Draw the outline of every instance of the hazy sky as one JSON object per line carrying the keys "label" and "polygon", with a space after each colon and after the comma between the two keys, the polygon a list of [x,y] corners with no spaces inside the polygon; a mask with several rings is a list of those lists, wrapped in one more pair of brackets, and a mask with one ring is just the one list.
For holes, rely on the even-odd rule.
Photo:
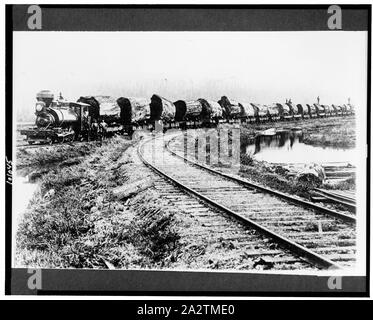
{"label": "hazy sky", "polygon": [[49,89],[57,94],[61,91],[64,97],[70,100],[75,100],[82,95],[100,95],[150,97],[154,92],[173,100],[205,98],[218,100],[223,94],[236,100],[262,103],[283,102],[287,97],[298,103],[314,103],[319,94],[322,103],[329,104],[334,103],[339,104],[346,103],[348,97],[359,107],[366,108],[367,32],[330,31],[328,32],[14,32],[14,58],[13,65],[14,105],[18,115],[20,110],[33,114],[36,93],[42,89]]}

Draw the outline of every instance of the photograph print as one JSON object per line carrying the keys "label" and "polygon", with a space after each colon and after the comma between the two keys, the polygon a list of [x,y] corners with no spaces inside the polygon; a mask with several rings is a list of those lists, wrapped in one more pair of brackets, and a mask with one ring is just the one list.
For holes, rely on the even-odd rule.
{"label": "photograph print", "polygon": [[185,271],[269,274],[365,276],[367,259],[366,156],[368,105],[367,95],[368,63],[368,31],[327,30],[329,15],[325,6],[325,30],[207,31],[127,31],[63,31],[12,31],[12,121],[12,268]]}

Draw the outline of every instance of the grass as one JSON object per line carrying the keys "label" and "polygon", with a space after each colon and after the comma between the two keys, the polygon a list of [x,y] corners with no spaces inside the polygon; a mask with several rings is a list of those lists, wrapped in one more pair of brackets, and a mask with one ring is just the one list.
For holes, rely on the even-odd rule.
{"label": "grass", "polygon": [[78,164],[67,167],[57,167],[40,178],[40,189],[34,196],[17,232],[16,264],[20,266],[60,268],[147,268],[161,266],[171,262],[173,255],[178,249],[179,236],[175,224],[175,214],[158,196],[155,190],[148,189],[130,198],[127,204],[115,198],[112,192],[113,188],[136,179],[123,154],[132,143],[122,138],[113,138],[100,148],[98,148]]}
{"label": "grass", "polygon": [[[102,144],[99,142],[91,142],[89,143],[78,143],[70,145],[69,144],[57,145],[48,147],[44,146],[39,148],[18,148],[16,156],[17,162],[16,164],[19,169],[31,166],[44,166],[57,163],[59,164],[72,159],[81,159],[86,156],[96,151],[99,146],[100,148]],[[105,144],[109,143],[107,139],[104,143]]]}
{"label": "grass", "polygon": [[252,159],[250,164],[246,164],[245,162],[241,163],[240,175],[252,181],[279,191],[291,194],[300,196],[306,198],[310,198],[309,190],[317,186],[317,185],[311,183],[303,182],[298,181],[294,176],[287,174],[287,171],[280,167],[268,165],[263,162],[257,161]]}
{"label": "grass", "polygon": [[307,144],[318,146],[327,146],[337,148],[355,148],[356,135],[355,131],[356,125],[354,116],[346,116],[344,117],[336,117],[311,119],[307,119],[289,122],[272,122],[260,124],[246,124],[241,131],[242,140],[248,141],[248,140],[253,139],[258,132],[264,130],[271,128],[285,128],[300,127],[303,131],[303,142]]}
{"label": "grass", "polygon": [[334,222],[321,222],[320,224],[317,222],[311,222],[311,221],[306,224],[304,231],[311,232],[325,232],[338,231],[338,227],[336,223]]}

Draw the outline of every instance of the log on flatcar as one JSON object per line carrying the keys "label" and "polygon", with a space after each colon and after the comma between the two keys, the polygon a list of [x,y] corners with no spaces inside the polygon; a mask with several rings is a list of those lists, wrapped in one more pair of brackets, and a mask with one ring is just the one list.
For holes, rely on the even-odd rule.
{"label": "log on flatcar", "polygon": [[183,128],[202,125],[202,117],[201,115],[203,108],[202,103],[198,100],[193,100],[187,101],[183,100],[179,100],[174,103],[176,109],[175,114],[175,121]]}
{"label": "log on flatcar", "polygon": [[339,112],[339,108],[334,104],[332,104],[331,107],[331,113],[333,116],[340,115]]}
{"label": "log on flatcar", "polygon": [[283,120],[288,120],[292,119],[292,115],[290,107],[288,105],[280,103],[276,103],[276,104],[278,107],[280,114],[280,119]]}
{"label": "log on flatcar", "polygon": [[344,114],[343,111],[343,107],[340,105],[336,105],[337,110],[337,114],[341,116]]}
{"label": "log on flatcar", "polygon": [[267,106],[256,103],[251,103],[252,106],[256,109],[257,113],[256,112],[257,118],[257,122],[261,122],[268,121],[269,117],[268,112],[268,108]]}
{"label": "log on flatcar", "polygon": [[275,103],[271,103],[273,104],[268,105],[268,111],[269,117],[271,121],[276,121],[280,120],[281,111],[279,106]]}
{"label": "log on flatcar", "polygon": [[314,118],[318,116],[318,111],[315,105],[311,104],[306,104],[310,118]]}
{"label": "log on flatcar", "polygon": [[113,134],[118,132],[122,132],[123,128],[121,121],[120,114],[121,116],[121,110],[117,102],[117,99],[111,96],[102,95],[90,96],[80,97],[77,102],[82,102],[87,104],[91,106],[90,111],[90,121],[97,121],[104,124],[103,126],[104,134]]}
{"label": "log on flatcar", "polygon": [[302,117],[301,113],[298,112],[298,110],[297,106],[290,101],[289,101],[285,104],[288,106],[289,106],[291,114],[292,114],[294,119],[300,119]]}
{"label": "log on flatcar", "polygon": [[355,112],[355,106],[349,103],[347,105],[348,109],[346,110],[348,110],[348,114],[354,114]]}
{"label": "log on flatcar", "polygon": [[141,125],[146,124],[150,117],[150,99],[145,98],[125,97],[121,97],[117,99],[117,103],[120,108],[120,119],[124,125]]}
{"label": "log on flatcar", "polygon": [[155,126],[156,123],[162,122],[164,131],[169,128],[171,128],[174,123],[176,111],[175,105],[169,100],[165,98],[155,94],[151,97],[150,110],[150,118],[151,126]]}
{"label": "log on flatcar", "polygon": [[223,112],[223,117],[228,120],[237,119],[239,118],[241,113],[241,109],[240,104],[236,101],[229,99],[225,96],[222,96],[220,100],[217,102],[222,106]]}
{"label": "log on flatcar", "polygon": [[200,98],[197,100],[201,103],[202,107],[202,111],[201,114],[202,124],[209,126],[219,123],[223,118],[223,110],[220,104],[217,102],[210,100],[202,99],[204,98]]}
{"label": "log on flatcar", "polygon": [[328,105],[322,105],[323,109],[324,107],[325,116],[331,116],[332,114],[332,108]]}
{"label": "log on flatcar", "polygon": [[258,109],[256,108],[250,103],[242,102],[244,103],[240,103],[241,109],[241,118],[245,120],[243,121],[247,121],[251,122],[255,121],[258,116]]}
{"label": "log on flatcar", "polygon": [[324,117],[326,116],[324,107],[321,105],[317,103],[314,103],[314,105],[317,111],[317,116],[320,117]]}
{"label": "log on flatcar", "polygon": [[186,104],[184,100],[179,100],[174,102],[175,108],[175,121],[179,122],[183,122],[186,112]]}
{"label": "log on flatcar", "polygon": [[198,100],[191,100],[189,101],[179,100],[175,102],[174,103],[176,109],[175,116],[175,121],[180,122],[184,122],[189,126],[193,125],[200,124],[200,123],[202,119],[201,112],[202,114],[203,107],[202,103]]}
{"label": "log on flatcar", "polygon": [[300,116],[304,119],[306,119],[310,117],[308,112],[308,108],[305,106],[301,104],[297,104],[296,106],[298,110],[298,113],[302,115]]}

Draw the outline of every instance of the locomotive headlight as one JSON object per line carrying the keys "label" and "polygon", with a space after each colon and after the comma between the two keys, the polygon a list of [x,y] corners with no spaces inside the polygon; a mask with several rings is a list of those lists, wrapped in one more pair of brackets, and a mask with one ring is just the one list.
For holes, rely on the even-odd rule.
{"label": "locomotive headlight", "polygon": [[43,110],[43,104],[38,103],[37,105],[36,103],[36,112],[39,112]]}

